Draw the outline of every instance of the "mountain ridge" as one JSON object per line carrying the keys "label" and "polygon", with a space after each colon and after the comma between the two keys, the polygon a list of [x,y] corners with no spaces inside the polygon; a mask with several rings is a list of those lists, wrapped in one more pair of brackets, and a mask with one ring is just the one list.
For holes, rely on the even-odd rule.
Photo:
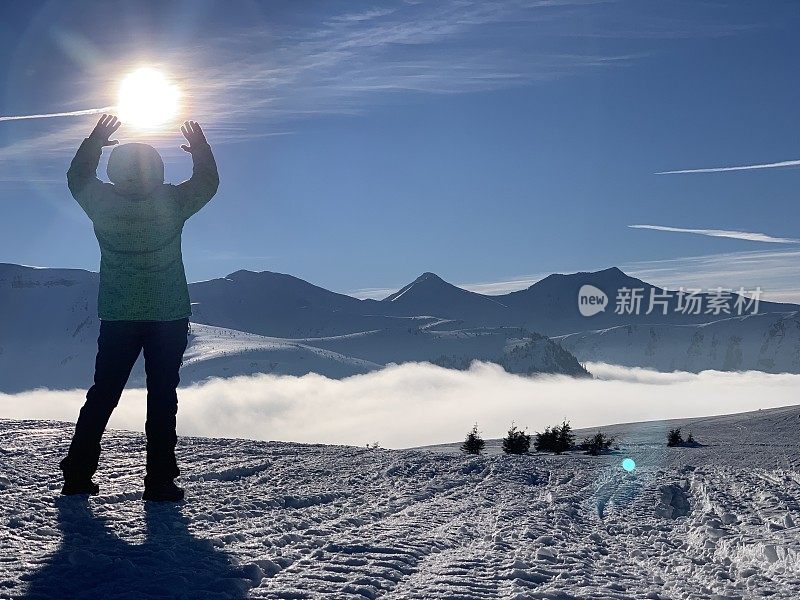
{"label": "mountain ridge", "polygon": [[[624,315],[609,309],[587,318],[578,312],[578,289],[588,283],[614,296],[614,287],[633,286],[648,290],[662,290],[612,267],[598,271],[551,275],[523,290],[494,296],[478,294],[449,283],[429,270],[383,300],[361,299],[331,291],[289,274],[241,269],[222,277],[189,284],[193,315],[191,321],[200,334],[191,341],[196,345],[192,368],[186,370],[186,383],[211,376],[261,372],[295,374],[314,372],[341,379],[395,362],[424,361],[455,368],[467,368],[472,360],[494,361],[513,373],[586,374],[579,361],[601,361],[666,370],[681,368],[697,371],[712,368],[800,371],[800,361],[784,360],[784,355],[794,356],[794,321],[775,316],[800,310],[800,305],[761,303],[761,319],[716,326],[707,341],[684,341],[685,325],[698,326],[721,317],[677,314]],[[0,263],[0,313],[4,318],[0,333],[0,382],[6,392],[51,384],[58,387],[82,387],[91,377],[99,320],[96,312],[98,273],[81,269],[55,269]],[[731,360],[721,362],[712,350],[721,346],[733,352]],[[144,381],[140,362],[131,377],[133,382]],[[597,333],[611,329],[638,333]],[[714,348],[702,350],[709,339]],[[776,338],[782,330],[785,344]],[[660,352],[670,359],[653,357]]]}

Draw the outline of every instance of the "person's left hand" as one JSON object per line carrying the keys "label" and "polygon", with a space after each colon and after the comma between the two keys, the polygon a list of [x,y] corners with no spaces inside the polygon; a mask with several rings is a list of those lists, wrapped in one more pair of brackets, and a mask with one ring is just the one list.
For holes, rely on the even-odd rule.
{"label": "person's left hand", "polygon": [[114,134],[120,126],[121,123],[116,116],[112,115],[103,114],[94,129],[90,135],[90,138],[100,142],[102,147],[119,144],[118,140],[109,140],[110,136]]}

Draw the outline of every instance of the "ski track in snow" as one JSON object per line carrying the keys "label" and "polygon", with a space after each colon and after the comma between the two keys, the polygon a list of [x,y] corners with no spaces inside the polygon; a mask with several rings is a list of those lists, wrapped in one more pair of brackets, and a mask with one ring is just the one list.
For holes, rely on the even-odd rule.
{"label": "ski track in snow", "polygon": [[[188,501],[177,506],[142,503],[143,439],[139,434],[108,430],[98,476],[102,494],[89,499],[61,497],[57,462],[68,445],[73,425],[51,421],[0,421],[0,598],[236,598],[603,599],[731,599],[800,597],[800,459],[797,437],[800,409],[796,407],[741,417],[720,417],[707,427],[706,447],[666,449],[659,436],[631,435],[615,456],[589,457],[581,454],[471,457],[440,450],[390,450],[227,439],[179,438],[179,462]],[[622,456],[635,456],[638,466],[633,475],[618,468]],[[719,440],[738,431],[736,450]],[[703,419],[692,430],[703,440]]]}

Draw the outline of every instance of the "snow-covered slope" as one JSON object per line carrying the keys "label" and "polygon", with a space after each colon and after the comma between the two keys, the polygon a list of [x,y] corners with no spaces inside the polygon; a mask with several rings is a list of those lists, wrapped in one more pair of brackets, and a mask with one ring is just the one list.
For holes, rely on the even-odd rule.
{"label": "snow-covered slope", "polygon": [[678,370],[696,372],[709,369],[728,371],[756,370],[768,372],[800,373],[800,312],[772,313],[730,318],[699,325],[640,324],[572,334],[553,338],[582,361],[593,361],[651,368],[662,371]]}
{"label": "snow-covered slope", "polygon": [[51,386],[61,388],[82,387],[91,381],[99,324],[97,313],[97,296],[98,274],[78,269],[44,269],[0,263],[0,391],[12,392],[43,386]]}
{"label": "snow-covered slope", "polygon": [[[607,456],[464,456],[455,452],[395,451],[240,440],[181,438],[177,449],[188,501],[176,507],[141,503],[144,440],[140,434],[107,431],[101,468],[96,478],[102,493],[88,500],[58,497],[57,461],[65,451],[73,426],[61,423],[0,421],[0,598],[142,598],[383,598],[705,600],[770,598],[792,600],[800,597],[800,452],[797,435],[800,407],[694,420],[690,428],[705,447],[667,449],[662,434],[671,423],[634,424],[615,428],[623,437],[618,454]],[[629,474],[618,466],[625,455],[636,459],[637,469]]]}
{"label": "snow-covered slope", "polygon": [[[181,372],[182,386],[212,377],[226,377],[264,373],[303,375],[313,372],[337,379],[382,368],[390,363],[426,361],[450,368],[465,369],[475,360],[498,363],[510,372],[523,374],[552,373],[586,376],[586,372],[574,357],[547,338],[516,329],[438,330],[416,325],[410,319],[405,326],[334,337],[287,340],[199,324],[192,324],[192,332]],[[143,370],[136,369],[131,378],[132,384],[144,386],[145,382]]]}
{"label": "snow-covered slope", "polygon": [[466,369],[474,359],[500,364],[509,372],[521,374],[554,373],[582,376],[588,375],[575,357],[547,338],[520,328],[499,327],[463,328],[456,322],[437,321],[424,325],[378,330],[349,335],[298,340],[306,344],[335,351],[348,356],[368,358],[383,364],[424,361],[450,368]]}
{"label": "snow-covered slope", "polygon": [[[300,376],[312,372],[333,378],[341,378],[378,369],[383,365],[368,360],[347,356],[325,349],[298,342],[199,324],[192,324],[192,330],[180,375],[182,384],[194,383],[212,377],[227,377],[260,373],[270,373]],[[135,383],[145,384],[143,380]]]}

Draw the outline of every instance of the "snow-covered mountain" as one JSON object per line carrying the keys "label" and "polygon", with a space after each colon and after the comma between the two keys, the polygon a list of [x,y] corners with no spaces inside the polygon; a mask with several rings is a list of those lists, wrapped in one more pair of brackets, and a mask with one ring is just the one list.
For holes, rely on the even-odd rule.
{"label": "snow-covered mountain", "polygon": [[410,283],[384,299],[382,309],[391,311],[397,314],[409,314],[430,315],[458,319],[473,323],[488,324],[505,324],[510,325],[514,323],[514,314],[497,298],[472,292],[450,284],[434,273],[426,272]]}
{"label": "snow-covered mountain", "polygon": [[491,297],[478,294],[456,287],[432,273],[425,273],[384,300],[358,299],[329,291],[292,276],[278,273],[240,270],[225,277],[191,284],[190,291],[193,304],[193,321],[271,336],[296,338],[335,336],[402,325],[407,318],[424,316],[463,321],[468,326],[514,326],[516,319],[506,307]]}
{"label": "snow-covered mountain", "polygon": [[[679,298],[677,293],[648,283],[628,275],[616,267],[599,271],[568,274],[553,274],[537,282],[526,289],[494,297],[519,315],[520,324],[547,335],[553,336],[630,324],[694,324],[705,323],[738,313],[735,305],[738,295],[733,292],[725,304],[729,313],[721,312],[716,316],[708,313],[709,299],[713,294],[708,290],[703,290],[696,296],[701,307],[699,314],[679,310]],[[608,298],[608,304],[606,309],[591,316],[583,316],[578,309],[578,294],[583,285],[590,285],[604,292]],[[625,290],[636,290],[640,298],[640,309],[632,314],[616,312],[618,295]],[[760,301],[758,308],[758,313],[797,311],[800,307],[796,305]],[[651,295],[656,300],[651,310],[650,305]],[[743,310],[743,314],[751,313]]]}
{"label": "snow-covered mountain", "polygon": [[[666,370],[745,369],[798,372],[796,321],[778,314],[796,313],[800,306],[762,302],[759,316],[727,319],[724,324],[706,324],[723,318],[706,314],[682,314],[675,310],[676,298],[669,299],[663,309],[640,315],[618,314],[612,307],[586,318],[578,310],[578,289],[591,284],[613,300],[618,289],[642,289],[644,296],[661,291],[614,268],[590,273],[550,276],[524,290],[497,296],[477,294],[455,286],[428,272],[383,300],[362,300],[330,291],[286,274],[240,270],[226,277],[190,284],[195,329],[182,382],[186,384],[209,377],[264,372],[294,374],[317,372],[332,377],[342,377],[378,368],[390,362],[425,361],[460,368],[475,359],[494,361],[515,373],[584,373],[573,353],[582,361],[607,361]],[[98,274],[78,269],[44,269],[0,263],[0,391],[14,392],[41,386],[56,388],[84,387],[91,381],[99,322],[96,313]],[[131,382],[137,385],[145,381],[141,359],[132,372]],[[557,336],[555,344],[534,332]]]}
{"label": "snow-covered mountain", "polygon": [[[338,335],[390,326],[396,317],[428,316],[460,321],[468,327],[497,326],[521,327],[551,336],[636,323],[698,324],[724,318],[729,312],[716,316],[706,312],[710,294],[706,291],[697,295],[703,307],[698,314],[678,311],[678,295],[627,275],[616,267],[599,271],[551,275],[523,290],[501,295],[488,296],[459,288],[428,272],[382,300],[362,300],[328,291],[291,276],[268,272],[237,271],[227,277],[191,284],[194,318],[198,322],[279,337],[301,337]],[[591,316],[583,316],[578,309],[578,293],[583,285],[591,285],[605,293],[608,299],[607,309]],[[625,289],[640,290],[641,302],[639,314],[617,314],[615,304],[618,293]],[[800,306],[761,301],[758,308],[759,313],[797,311]],[[737,294],[732,294],[726,304],[728,311],[733,315]],[[650,311],[649,301],[652,294],[658,303],[664,297],[663,304],[656,303]]]}
{"label": "snow-covered mountain", "polygon": [[379,310],[380,302],[359,299],[329,291],[292,276],[280,273],[239,270],[225,277],[189,284],[192,303],[193,322],[201,323],[269,336],[293,338],[345,334],[391,326],[397,321]]}
{"label": "snow-covered mountain", "polygon": [[[516,373],[554,373],[587,375],[576,359],[546,337],[514,327],[468,327],[462,322],[428,316],[393,316],[371,309],[391,303],[364,301],[328,291],[288,275],[239,271],[225,278],[190,285],[194,311],[192,333],[181,375],[182,386],[209,378],[258,373],[302,375],[311,372],[339,378],[378,369],[391,362],[428,361],[454,368],[466,368],[475,359],[495,362]],[[0,263],[0,391],[15,392],[41,387],[57,389],[86,387],[92,380],[99,323],[96,313],[98,275],[84,270],[35,268]],[[141,356],[131,373],[130,384],[144,386],[145,378]]]}
{"label": "snow-covered mountain", "polygon": [[[59,497],[58,460],[64,455],[74,426],[61,422],[0,420],[0,598],[50,599],[261,598],[557,599],[796,600],[800,595],[800,455],[797,436],[800,408],[790,407],[737,415],[604,427],[618,436],[619,450],[610,455],[462,455],[455,449],[389,450],[244,440],[179,437],[177,452],[188,500],[177,507],[141,502],[145,441],[140,433],[109,430],[104,434],[102,463],[96,478],[101,490],[96,498]],[[664,432],[675,425],[692,432],[702,447],[666,448]],[[635,459],[636,469],[629,474],[619,466],[624,457]]]}
{"label": "snow-covered mountain", "polygon": [[800,313],[796,311],[785,313],[770,313],[723,319],[700,325],[636,324],[571,334],[553,338],[582,361],[592,361],[650,368],[662,371],[678,370],[696,372],[709,369],[728,371],[755,370],[776,373],[781,372],[800,373]]}

